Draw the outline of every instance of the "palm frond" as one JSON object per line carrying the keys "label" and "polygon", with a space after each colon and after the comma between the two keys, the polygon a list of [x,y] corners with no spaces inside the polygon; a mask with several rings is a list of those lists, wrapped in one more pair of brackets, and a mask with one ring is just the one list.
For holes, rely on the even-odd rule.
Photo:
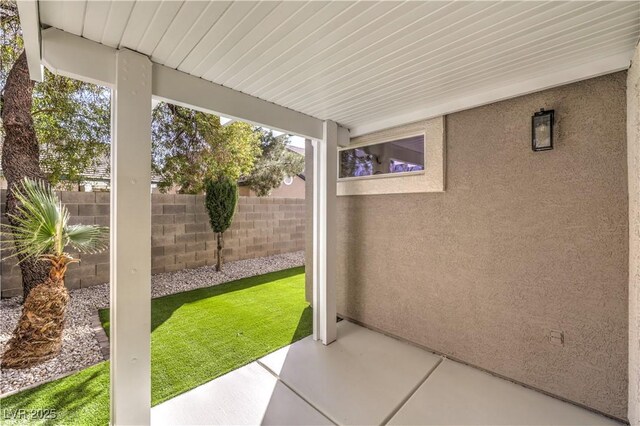
{"label": "palm frond", "polygon": [[25,178],[14,191],[14,195],[19,203],[16,213],[9,215],[12,225],[4,225],[2,234],[6,243],[12,243],[16,246],[13,256],[20,256],[26,258],[40,258],[45,255],[62,255],[66,246],[70,245],[78,251],[88,253],[95,253],[106,249],[108,245],[106,228],[92,225],[68,225],[70,213],[49,185],[41,181],[35,181]]}
{"label": "palm frond", "polygon": [[67,227],[66,232],[66,238],[69,244],[79,252],[88,253],[95,253],[100,252],[108,248],[109,239],[108,228],[94,225],[72,225]]}
{"label": "palm frond", "polygon": [[47,253],[53,253],[60,246],[59,229],[65,225],[70,215],[48,185],[41,181],[35,181],[25,178],[14,191],[14,195],[19,203],[16,213],[8,215],[14,225],[7,226],[13,236],[12,240],[16,247],[16,254],[37,258]]}

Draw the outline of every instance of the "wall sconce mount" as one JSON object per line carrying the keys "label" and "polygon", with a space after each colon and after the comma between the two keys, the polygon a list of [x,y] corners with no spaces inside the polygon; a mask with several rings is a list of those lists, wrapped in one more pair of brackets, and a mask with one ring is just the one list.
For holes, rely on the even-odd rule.
{"label": "wall sconce mount", "polygon": [[553,149],[553,137],[554,115],[554,110],[545,111],[542,107],[539,112],[534,113],[532,117],[532,151],[544,151]]}

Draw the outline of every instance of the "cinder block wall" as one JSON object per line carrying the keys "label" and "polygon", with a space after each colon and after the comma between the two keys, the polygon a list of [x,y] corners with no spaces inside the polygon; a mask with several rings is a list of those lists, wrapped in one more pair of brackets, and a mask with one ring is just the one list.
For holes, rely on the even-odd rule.
{"label": "cinder block wall", "polygon": [[[172,194],[152,194],[152,274],[170,272],[188,268],[195,268],[214,264],[216,255],[215,235],[210,228],[204,204],[204,196]],[[225,260],[229,261],[267,256],[302,250],[305,248],[305,199],[240,197],[237,211],[231,227],[225,234]],[[70,211],[72,223],[109,225],[110,205],[110,193],[61,192],[60,197]],[[80,255],[81,263],[70,267],[65,283],[68,288],[82,288],[109,282],[109,252],[90,255]],[[1,261],[1,297],[9,297],[22,294],[20,270],[13,258]],[[2,222],[6,224],[5,209],[6,191],[2,189],[0,196]]]}

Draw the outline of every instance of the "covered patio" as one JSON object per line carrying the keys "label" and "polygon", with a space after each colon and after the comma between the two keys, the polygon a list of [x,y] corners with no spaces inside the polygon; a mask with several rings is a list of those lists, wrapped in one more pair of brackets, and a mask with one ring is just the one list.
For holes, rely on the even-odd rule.
{"label": "covered patio", "polygon": [[277,425],[386,425],[526,425],[617,425],[621,423],[468,366],[424,350],[347,321],[338,322],[338,341],[324,349],[311,338],[307,338],[279,350],[259,360],[152,408],[150,421],[154,425],[258,424]]}
{"label": "covered patio", "polygon": [[[41,81],[44,67],[58,74],[112,88],[111,245],[111,424],[185,423],[492,424],[605,424],[620,421],[640,422],[640,280],[638,271],[639,69],[640,5],[636,2],[308,2],[50,1],[18,0],[31,78]],[[151,211],[151,109],[153,101],[164,101],[307,138],[309,188],[308,298],[313,307],[313,336],[152,409],[150,398]],[[404,167],[409,162],[367,153],[369,176],[342,174],[342,152],[400,140],[407,147],[417,139],[423,156],[406,174],[374,176],[373,168],[385,161]],[[556,110],[556,126],[543,153],[536,151],[532,114]],[[347,321],[336,322],[337,314],[406,341],[402,342]],[[447,359],[406,342],[446,355]]]}

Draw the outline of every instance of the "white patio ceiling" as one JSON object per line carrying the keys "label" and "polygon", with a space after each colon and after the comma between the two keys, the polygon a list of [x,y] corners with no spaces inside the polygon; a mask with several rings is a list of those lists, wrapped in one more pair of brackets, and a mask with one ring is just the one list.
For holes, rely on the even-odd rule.
{"label": "white patio ceiling", "polygon": [[124,47],[146,54],[155,62],[321,119],[331,119],[352,130],[352,136],[545,88],[626,68],[640,33],[640,2],[314,2],[86,1],[39,1],[40,23],[113,47]]}

